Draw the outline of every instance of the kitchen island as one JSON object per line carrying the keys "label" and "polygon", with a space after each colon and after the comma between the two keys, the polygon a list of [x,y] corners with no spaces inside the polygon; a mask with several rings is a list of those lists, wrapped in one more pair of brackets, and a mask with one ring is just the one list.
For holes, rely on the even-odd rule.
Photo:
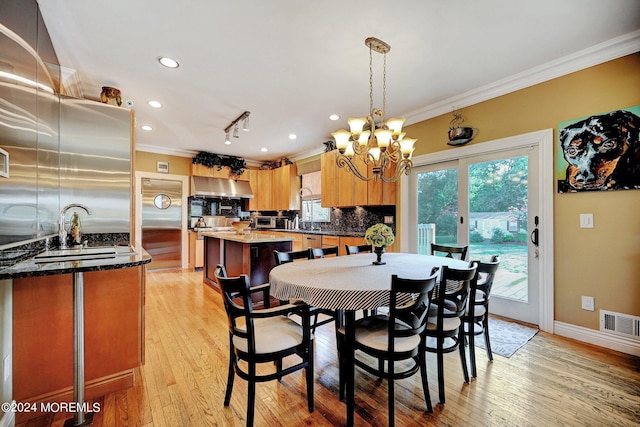
{"label": "kitchen island", "polygon": [[203,279],[206,284],[218,289],[215,279],[215,269],[217,264],[223,264],[227,271],[228,276],[238,276],[242,274],[248,275],[252,286],[258,285],[268,282],[271,269],[275,266],[274,250],[283,251],[291,251],[293,238],[289,237],[267,234],[248,233],[239,235],[234,233],[204,232],[204,269]]}

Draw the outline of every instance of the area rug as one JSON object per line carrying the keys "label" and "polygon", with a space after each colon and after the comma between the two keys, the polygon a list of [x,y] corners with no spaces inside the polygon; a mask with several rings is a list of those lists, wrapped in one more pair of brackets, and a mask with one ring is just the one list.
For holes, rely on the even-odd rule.
{"label": "area rug", "polygon": [[[537,329],[521,325],[517,323],[489,317],[489,331],[492,353],[500,355],[509,358],[520,348],[526,344],[538,331]],[[482,335],[475,336],[475,343],[476,347],[485,348],[485,342]]]}

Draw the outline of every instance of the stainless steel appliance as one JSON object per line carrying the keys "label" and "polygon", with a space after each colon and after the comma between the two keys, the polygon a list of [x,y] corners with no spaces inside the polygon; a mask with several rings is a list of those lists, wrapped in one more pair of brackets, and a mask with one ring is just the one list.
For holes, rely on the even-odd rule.
{"label": "stainless steel appliance", "polygon": [[276,221],[277,217],[273,216],[257,216],[254,221],[254,227],[257,228],[276,228]]}
{"label": "stainless steel appliance", "polygon": [[182,185],[181,181],[145,178],[142,182],[142,245],[152,257],[152,261],[149,265],[149,269],[180,268],[182,248],[181,236],[182,214]]}

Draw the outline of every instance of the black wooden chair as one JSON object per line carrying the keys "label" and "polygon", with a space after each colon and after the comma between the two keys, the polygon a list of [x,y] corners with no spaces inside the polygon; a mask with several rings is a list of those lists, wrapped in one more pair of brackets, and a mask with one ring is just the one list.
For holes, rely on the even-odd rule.
{"label": "black wooden chair", "polygon": [[[428,412],[433,412],[427,377],[425,337],[431,295],[436,283],[437,267],[429,278],[417,280],[400,278],[396,275],[392,275],[389,315],[375,315],[358,320],[355,327],[355,336],[354,349],[376,359],[378,363],[374,366],[366,361],[371,358],[355,357],[355,365],[374,375],[388,380],[388,426],[395,426],[394,400],[395,402],[394,380],[407,378],[420,371],[425,398]],[[342,398],[344,387],[344,355],[340,359],[340,393]],[[342,326],[339,337],[341,341],[340,348],[344,348],[345,330]],[[396,371],[396,362],[403,362],[397,366],[401,369]]]}
{"label": "black wooden chair", "polygon": [[327,256],[338,256],[339,254],[339,247],[337,246],[329,246],[331,247],[313,248],[309,248],[309,249],[311,253],[311,259],[324,258]]}
{"label": "black wooden chair", "polygon": [[489,327],[488,323],[489,315],[489,303],[493,282],[500,263],[500,256],[494,255],[489,262],[478,262],[476,274],[471,283],[469,299],[467,311],[465,315],[464,320],[466,326],[465,331],[469,344],[469,354],[472,377],[477,377],[477,371],[475,353],[475,335],[484,335],[486,352],[489,360],[493,360],[489,336]]}
{"label": "black wooden chair", "polygon": [[431,255],[441,256],[445,256],[453,259],[455,254],[455,258],[458,258],[462,260],[466,259],[468,248],[468,246],[455,246],[443,245],[431,243],[430,250]]}
{"label": "black wooden chair", "polygon": [[[469,383],[469,376],[467,367],[464,340],[464,329],[463,318],[467,308],[470,284],[476,272],[477,264],[474,260],[469,268],[455,269],[443,266],[441,270],[441,280],[435,290],[436,296],[431,306],[426,331],[427,341],[426,348],[428,352],[436,353],[437,361],[439,396],[440,403],[445,403],[444,364],[444,353],[448,353],[458,349],[462,365],[465,382]],[[435,339],[435,344],[431,341]]]}
{"label": "black wooden chair", "polygon": [[[214,276],[219,285],[228,319],[229,333],[229,358],[228,377],[224,405],[229,406],[236,375],[248,382],[246,427],[253,427],[254,420],[256,383],[276,380],[280,381],[284,376],[304,368],[306,375],[306,387],[309,413],[314,411],[314,377],[313,336],[310,331],[308,306],[304,304],[287,304],[263,310],[254,310],[251,301],[251,294],[257,291],[256,287],[251,288],[247,274],[232,278],[226,277],[224,266],[218,265]],[[276,371],[269,373],[258,373],[257,364],[275,364]],[[282,359],[289,356],[296,356],[301,360],[283,369]],[[287,316],[294,312],[300,314],[303,324],[299,325]],[[268,283],[260,286],[259,291],[268,293]]]}
{"label": "black wooden chair", "polygon": [[348,255],[350,255],[360,253],[369,253],[373,252],[373,248],[372,245],[345,245],[346,253]]}
{"label": "black wooden chair", "polygon": [[[293,262],[297,260],[309,260],[313,259],[313,253],[310,247],[308,250],[292,251],[287,252],[274,250],[275,264],[280,265],[286,263]],[[331,310],[321,309],[317,307],[309,307],[310,313],[314,320],[311,325],[311,331],[314,332],[317,327],[333,322],[335,319],[335,313]],[[320,313],[329,316],[327,319],[319,320]]]}

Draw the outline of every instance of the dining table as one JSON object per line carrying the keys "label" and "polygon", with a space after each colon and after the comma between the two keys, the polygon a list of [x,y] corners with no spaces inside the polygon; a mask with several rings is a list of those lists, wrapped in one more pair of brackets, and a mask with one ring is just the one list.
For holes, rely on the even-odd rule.
{"label": "dining table", "polygon": [[438,256],[407,253],[384,253],[382,257],[383,265],[373,264],[376,259],[376,253],[362,253],[354,255],[331,257],[288,263],[277,266],[270,271],[271,295],[280,300],[300,299],[310,306],[344,312],[345,344],[345,354],[346,426],[354,426],[355,398],[355,374],[354,351],[356,312],[363,310],[373,310],[390,305],[391,275],[409,279],[423,279],[430,276],[434,267],[466,268],[470,264],[466,261]]}

